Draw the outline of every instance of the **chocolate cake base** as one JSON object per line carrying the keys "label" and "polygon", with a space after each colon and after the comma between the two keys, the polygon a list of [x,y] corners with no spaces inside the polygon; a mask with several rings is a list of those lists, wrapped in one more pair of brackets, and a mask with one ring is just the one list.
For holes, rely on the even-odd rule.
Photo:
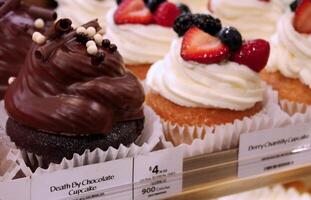
{"label": "chocolate cake base", "polygon": [[34,171],[39,166],[46,169],[50,163],[60,163],[64,157],[68,159],[72,159],[74,153],[83,154],[86,149],[92,150],[98,148],[106,150],[110,147],[118,148],[120,144],[127,146],[133,143],[138,137],[143,129],[144,119],[117,123],[110,132],[105,135],[100,134],[96,134],[85,136],[67,136],[48,133],[30,128],[23,125],[10,118],[9,118],[6,125],[6,130],[12,141],[16,143],[17,146],[23,150],[42,156],[42,163],[30,162],[30,160],[26,160],[26,164]]}

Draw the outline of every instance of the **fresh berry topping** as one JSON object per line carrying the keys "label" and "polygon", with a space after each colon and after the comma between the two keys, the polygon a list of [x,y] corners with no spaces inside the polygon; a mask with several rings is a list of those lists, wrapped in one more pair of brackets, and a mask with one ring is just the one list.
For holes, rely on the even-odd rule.
{"label": "fresh berry topping", "polygon": [[181,53],[182,58],[187,61],[195,61],[201,63],[208,64],[217,63],[221,62],[225,60],[230,56],[230,52],[228,47],[221,42],[218,38],[211,35],[207,33],[196,27],[192,27],[185,33],[182,44]]}
{"label": "fresh berry topping", "polygon": [[267,64],[270,52],[270,46],[268,42],[264,40],[260,39],[256,40],[248,41],[241,46],[233,55],[231,59],[233,61],[247,66],[251,69],[257,72],[260,72],[266,65]]}
{"label": "fresh berry topping", "polygon": [[311,0],[301,0],[299,4],[296,9],[294,19],[294,26],[296,30],[300,33],[304,33],[309,34],[311,33]]}
{"label": "fresh berry topping", "polygon": [[116,0],[117,5],[119,5],[122,1],[123,0]]}
{"label": "fresh berry topping", "polygon": [[238,49],[242,44],[242,37],[238,30],[236,28],[232,27],[225,27],[219,32],[218,36],[223,43],[227,45],[230,49],[232,51],[234,51]]}
{"label": "fresh berry topping", "polygon": [[119,6],[118,7],[114,15],[114,19],[116,24],[146,24],[144,25],[150,24],[153,22],[153,18],[152,14],[146,6],[143,0],[123,0]]}
{"label": "fresh berry topping", "polygon": [[173,28],[176,33],[177,33],[179,37],[182,37],[193,25],[193,15],[189,13],[187,14],[183,14],[178,17],[175,21]]}
{"label": "fresh berry topping", "polygon": [[212,34],[210,35],[215,35],[220,31],[222,27],[221,23],[219,19],[216,19],[210,15],[204,14],[194,14],[193,17],[193,23],[194,25],[207,33]]}
{"label": "fresh berry topping", "polygon": [[258,0],[261,1],[266,2],[270,2],[270,0]]}
{"label": "fresh berry topping", "polygon": [[294,0],[290,5],[290,7],[291,11],[295,12],[296,9],[300,2],[300,0]]}
{"label": "fresh berry topping", "polygon": [[158,24],[162,26],[169,27],[173,27],[174,23],[176,19],[180,14],[181,12],[178,7],[174,4],[169,2],[165,2],[161,4],[160,4],[154,13],[154,21]]}
{"label": "fresh berry topping", "polygon": [[144,0],[148,3],[146,3],[151,12],[154,12],[160,4],[166,1],[167,0]]}
{"label": "fresh berry topping", "polygon": [[178,3],[177,6],[180,10],[182,14],[189,13],[191,13],[191,11],[189,7],[185,4],[181,3]]}

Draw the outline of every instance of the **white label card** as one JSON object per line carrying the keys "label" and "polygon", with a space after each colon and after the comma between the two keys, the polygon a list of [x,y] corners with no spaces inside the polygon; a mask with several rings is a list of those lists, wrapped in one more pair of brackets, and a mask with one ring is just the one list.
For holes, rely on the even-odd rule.
{"label": "white label card", "polygon": [[[123,159],[92,165],[60,171],[40,176],[34,176],[32,179],[32,185],[31,192],[33,200],[41,200],[44,198],[45,200],[68,199],[75,199],[79,200],[90,199],[111,199],[111,195],[118,192],[112,188],[129,185],[129,189],[132,183],[133,158],[129,158],[127,159]],[[123,196],[131,196],[132,193],[130,189],[127,190],[129,194]]]}
{"label": "white label card", "polygon": [[238,176],[242,178],[255,175],[259,175],[263,173],[270,172],[277,170],[282,170],[290,167],[294,167],[306,164],[311,162],[311,154],[310,150],[311,146],[311,123],[306,123],[297,125],[289,126],[282,128],[278,128],[250,133],[242,134],[240,138],[239,155],[239,159]]}
{"label": "white label card", "polygon": [[183,153],[180,148],[170,149],[154,152],[148,155],[137,156],[134,160],[134,200],[153,199],[160,199],[174,195],[174,194],[182,192],[182,183],[183,161]]}
{"label": "white label card", "polygon": [[6,182],[0,182],[0,200],[31,200],[30,191],[31,184],[30,183],[30,178],[20,178],[22,179],[17,179],[12,181]]}

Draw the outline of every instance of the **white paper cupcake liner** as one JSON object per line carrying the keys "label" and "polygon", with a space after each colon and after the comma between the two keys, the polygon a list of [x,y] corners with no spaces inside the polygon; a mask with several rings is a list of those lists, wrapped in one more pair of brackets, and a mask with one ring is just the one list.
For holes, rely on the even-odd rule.
{"label": "white paper cupcake liner", "polygon": [[4,130],[1,130],[0,133],[0,182],[12,180],[21,170],[21,169],[18,163],[23,161],[20,151],[16,149],[15,145],[10,140],[7,135],[4,134]]}
{"label": "white paper cupcake liner", "polygon": [[294,115],[296,113],[305,113],[309,110],[311,110],[311,106],[310,105],[298,103],[287,100],[280,100],[279,103],[282,109],[290,115]]}
{"label": "white paper cupcake liner", "polygon": [[[48,173],[59,170],[64,169],[72,168],[92,164],[129,157],[136,155],[144,154],[152,151],[157,144],[159,143],[160,139],[163,135],[163,129],[159,119],[152,109],[145,105],[144,111],[145,115],[145,120],[144,129],[140,137],[134,143],[129,146],[125,146],[121,144],[118,149],[111,147],[104,151],[98,148],[93,151],[87,150],[81,155],[77,154],[74,154],[72,159],[68,160],[69,159],[64,158],[60,164],[51,163],[47,169],[39,168],[38,167],[34,173],[25,165],[25,162],[19,163],[20,168],[26,176],[30,176],[40,174]],[[24,159],[28,159],[32,163],[42,163],[42,160],[40,156],[33,153],[22,151],[21,154]],[[2,101],[0,102],[0,116],[4,117],[0,121],[0,127],[5,127],[6,121],[8,118],[4,109]]]}
{"label": "white paper cupcake liner", "polygon": [[[291,121],[290,117],[285,113],[283,112],[278,104],[278,97],[277,92],[273,91],[269,86],[265,94],[264,107],[261,112],[251,117],[246,117],[241,120],[236,120],[232,123],[216,126],[212,128],[207,126],[198,127],[192,126],[181,126],[167,122],[162,121],[166,137],[161,137],[161,143],[164,148],[171,148],[175,146],[174,143],[179,145],[180,140],[186,143],[177,146],[184,149],[184,157],[188,157],[206,153],[210,153],[234,148],[238,146],[240,134],[260,130],[273,128],[288,125]],[[167,140],[167,138],[175,139],[175,142]]]}

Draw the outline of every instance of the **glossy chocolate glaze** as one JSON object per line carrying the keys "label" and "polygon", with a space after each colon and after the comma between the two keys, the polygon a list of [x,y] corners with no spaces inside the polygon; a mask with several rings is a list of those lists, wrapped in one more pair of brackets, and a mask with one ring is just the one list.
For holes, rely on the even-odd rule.
{"label": "glossy chocolate glaze", "polygon": [[44,32],[47,29],[38,29],[34,27],[34,22],[37,18],[41,18],[45,21],[47,26],[52,24],[53,20],[57,17],[55,12],[37,7],[33,6],[27,6],[21,3],[20,0],[0,0],[0,68],[0,99],[2,99],[6,90],[8,86],[8,79],[12,76],[17,76],[24,61],[26,55],[32,43],[32,35],[34,31]]}
{"label": "glossy chocolate glaze", "polygon": [[[41,46],[34,45],[27,56],[25,64],[18,77],[9,88],[5,97],[5,105],[10,117],[20,123],[32,128],[52,133],[63,133],[75,135],[90,134],[106,134],[116,123],[126,121],[140,119],[144,118],[142,107],[144,100],[144,94],[143,89],[136,77],[129,72],[125,70],[123,60],[118,52],[102,46],[98,48],[104,59],[95,61],[96,56],[92,56],[87,53],[85,43],[78,42],[76,32],[73,30],[60,29],[49,34],[47,42]],[[98,30],[99,26],[97,22],[93,21],[84,26],[86,27],[93,26]],[[56,23],[55,28],[60,23]]]}

